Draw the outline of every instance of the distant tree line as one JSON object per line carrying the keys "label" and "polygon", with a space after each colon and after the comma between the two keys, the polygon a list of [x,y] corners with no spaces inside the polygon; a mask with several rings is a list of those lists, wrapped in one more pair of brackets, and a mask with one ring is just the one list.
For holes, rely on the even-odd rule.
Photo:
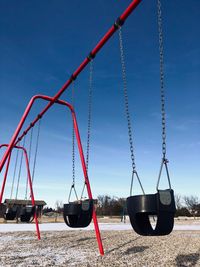
{"label": "distant tree line", "polygon": [[[108,195],[99,195],[98,198],[97,215],[102,216],[122,216],[123,214],[127,215],[126,200],[125,198],[112,197]],[[200,217],[200,199],[196,196],[182,196],[178,194],[176,195],[175,196],[176,208],[176,212],[175,216],[177,217],[179,216],[196,217]]]}
{"label": "distant tree line", "polygon": [[196,196],[182,196],[177,194],[176,196],[175,194],[176,209],[177,209],[176,213],[176,217],[181,216],[196,217],[200,217],[200,199]]}
{"label": "distant tree line", "polygon": [[[98,216],[120,216],[127,215],[126,200],[126,198],[122,198],[114,196],[104,195],[98,195],[97,200],[96,211]],[[182,196],[178,194],[175,195],[176,208],[176,212],[175,216],[177,217],[181,216],[194,217],[200,217],[200,199],[196,196]],[[51,212],[62,213],[63,209],[63,203],[60,201],[56,201],[55,205],[55,209],[54,209],[47,207],[43,209],[43,214]]]}
{"label": "distant tree line", "polygon": [[99,195],[97,198],[98,202],[96,211],[98,216],[122,216],[122,215],[127,213],[126,208],[126,199],[124,198],[119,198],[114,196],[112,197],[108,195]]}

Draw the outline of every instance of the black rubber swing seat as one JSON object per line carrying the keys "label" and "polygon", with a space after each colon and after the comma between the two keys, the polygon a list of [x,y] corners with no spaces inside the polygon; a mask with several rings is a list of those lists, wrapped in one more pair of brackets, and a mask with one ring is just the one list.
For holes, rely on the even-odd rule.
{"label": "black rubber swing seat", "polygon": [[64,209],[63,214],[64,220],[67,225],[72,228],[82,228],[86,227],[90,224],[92,219],[93,209],[94,204],[93,203],[93,199],[88,199],[78,202],[71,202],[67,204],[64,204]]}
{"label": "black rubber swing seat", "polygon": [[5,213],[4,215],[4,219],[7,220],[15,220],[17,218],[19,211],[19,207],[15,205],[11,207],[9,207],[7,208]]}
{"label": "black rubber swing seat", "polygon": [[7,208],[5,204],[3,203],[1,203],[0,206],[0,218],[4,218],[6,211]]}
{"label": "black rubber swing seat", "polygon": [[[127,198],[127,209],[131,224],[136,233],[140,235],[147,236],[153,236],[166,235],[170,234],[173,229],[174,223],[174,217],[176,209],[175,206],[174,193],[172,189],[168,189],[164,190],[158,190],[157,194],[153,194],[141,195],[131,196]],[[157,215],[157,221],[154,230],[150,222],[150,215]]]}
{"label": "black rubber swing seat", "polygon": [[35,209],[35,207],[33,206],[25,206],[27,207],[22,207],[20,214],[20,218],[21,222],[27,222],[27,223],[31,222],[34,217]]}

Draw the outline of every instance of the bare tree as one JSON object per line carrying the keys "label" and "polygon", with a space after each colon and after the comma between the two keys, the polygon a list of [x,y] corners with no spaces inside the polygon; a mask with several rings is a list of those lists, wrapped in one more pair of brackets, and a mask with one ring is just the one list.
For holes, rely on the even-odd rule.
{"label": "bare tree", "polygon": [[59,213],[62,212],[63,208],[63,202],[58,200],[55,202],[55,207],[57,212]]}
{"label": "bare tree", "polygon": [[177,194],[175,194],[175,197],[176,209],[179,210],[182,208],[182,199],[181,195]]}
{"label": "bare tree", "polygon": [[197,196],[185,196],[183,197],[185,204],[192,215],[195,217],[198,212],[199,202],[199,200]]}

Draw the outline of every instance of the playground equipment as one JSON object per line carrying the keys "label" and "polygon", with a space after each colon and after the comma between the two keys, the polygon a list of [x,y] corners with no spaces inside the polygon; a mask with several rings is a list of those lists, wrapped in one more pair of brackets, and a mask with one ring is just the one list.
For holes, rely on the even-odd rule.
{"label": "playground equipment", "polygon": [[[23,147],[15,145],[12,149],[19,149],[23,151],[24,158],[26,163],[27,174],[28,178],[28,183],[30,188],[30,192],[31,200],[32,207],[35,207],[35,201],[34,194],[32,186],[32,182],[30,170],[29,165],[28,155],[26,149]],[[6,211],[4,215],[6,220],[14,220],[18,215],[19,210],[19,206],[15,203],[10,207],[6,208]],[[3,184],[0,196],[0,206],[2,207],[1,210],[4,210],[4,207],[5,203],[2,203],[2,201],[4,190],[5,184],[7,177],[10,163],[12,150],[11,150],[6,166],[6,171],[5,171]],[[39,228],[37,215],[34,209],[34,213],[30,215],[33,216],[35,221],[36,226],[36,230],[38,239],[40,239],[40,233]],[[6,144],[2,144],[1,146],[0,144],[0,148],[4,147],[8,147],[8,145]]]}
{"label": "playground equipment", "polygon": [[[158,21],[159,41],[160,63],[160,80],[161,102],[162,130],[162,159],[156,188],[157,192],[156,194],[145,194],[143,187],[136,169],[135,158],[133,143],[131,123],[129,110],[128,97],[126,77],[126,71],[124,53],[122,34],[121,29],[119,29],[119,39],[121,62],[122,69],[123,87],[124,94],[125,108],[127,120],[129,141],[130,147],[132,166],[132,173],[131,182],[130,195],[127,199],[127,209],[131,224],[133,228],[138,234],[143,235],[152,235],[150,236],[167,235],[172,231],[174,223],[175,207],[174,193],[171,186],[170,178],[168,168],[168,161],[166,157],[166,130],[165,101],[164,78],[164,67],[163,44],[162,18],[161,15],[161,4],[160,0],[158,0]],[[163,169],[165,166],[169,188],[164,190],[159,190],[159,185]],[[138,195],[132,196],[133,183],[134,177],[136,177],[143,193],[143,195]],[[155,228],[153,228],[150,222],[150,216],[157,216],[157,220]]]}
{"label": "playground equipment", "polygon": [[[12,149],[17,148],[23,150],[25,156],[28,174],[28,180],[31,193],[32,207],[35,207],[35,204],[27,152],[24,148],[19,146],[18,144],[44,115],[55,103],[68,107],[71,112],[73,123],[73,128],[77,142],[86,186],[88,195],[88,199],[84,201],[80,199],[76,202],[65,204],[63,213],[66,224],[72,227],[86,227],[93,218],[94,225],[100,253],[102,256],[104,253],[102,242],[93,201],[92,193],[89,182],[87,166],[84,156],[77,122],[73,106],[65,101],[59,99],[64,92],[75,80],[82,71],[95,57],[100,50],[116,31],[119,30],[120,49],[124,89],[125,102],[128,125],[129,138],[130,144],[132,164],[131,196],[127,200],[127,206],[132,226],[137,233],[144,235],[154,235],[167,234],[173,229],[173,220],[175,209],[173,191],[171,187],[167,164],[166,153],[165,111],[164,100],[163,67],[163,55],[161,11],[160,0],[158,0],[159,10],[159,29],[160,51],[161,85],[162,122],[163,129],[162,133],[163,141],[162,148],[163,156],[157,186],[157,193],[152,195],[145,195],[143,188],[136,170],[135,159],[133,147],[131,126],[130,117],[128,106],[128,97],[126,85],[126,76],[122,36],[121,28],[128,17],[142,0],[133,0],[131,3],[95,47],[84,60],[58,92],[52,97],[41,95],[37,95],[32,97],[9,143],[0,163],[0,173],[6,163],[7,163],[0,196],[0,204],[2,201],[11,155]],[[38,98],[49,102],[45,107],[30,124],[26,130],[20,135],[23,125],[34,103]],[[165,167],[169,183],[169,189],[163,191],[158,189],[163,166]],[[144,194],[140,196],[132,196],[132,189],[134,176],[136,176]],[[154,231],[151,227],[148,215],[154,215],[155,213],[158,217],[157,224]],[[40,239],[40,234],[37,219],[36,212],[33,211],[37,229],[38,239]],[[0,208],[3,212],[4,207],[2,203]],[[72,186],[70,190],[75,189]]]}
{"label": "playground equipment", "polygon": [[[82,228],[87,227],[90,223],[92,219],[92,216],[94,207],[94,203],[93,199],[83,199],[84,190],[86,185],[85,181],[84,183],[80,199],[78,197],[75,186],[75,144],[74,127],[73,125],[72,134],[72,184],[70,190],[67,204],[64,204],[64,208],[63,215],[65,223],[70,227],[75,228],[81,227]],[[91,60],[90,64],[89,85],[89,89],[88,94],[89,92],[88,103],[88,115],[87,138],[86,161],[86,162],[87,176],[88,174],[89,155],[90,143],[91,116],[92,112],[91,107],[92,107],[93,75],[93,63]],[[74,192],[76,199],[75,201],[71,202],[70,200],[72,192],[73,191]],[[74,107],[74,84],[73,82],[72,93],[72,103]]]}
{"label": "playground equipment", "polygon": [[[28,132],[43,116],[49,109],[53,104],[57,103],[65,105],[62,100],[58,100],[63,93],[69,86],[78,76],[81,72],[88,64],[91,60],[92,61],[97,54],[104,45],[112,36],[124,23],[128,17],[141,1],[142,0],[133,0],[131,3],[119,18],[115,22],[112,26],[104,36],[95,47],[84,60],[67,81],[60,90],[56,93],[54,97],[50,97],[40,96],[39,95],[32,97],[15,131],[5,152],[0,163],[0,172],[1,172],[6,162],[9,162],[12,150],[18,143]],[[23,134],[19,136],[20,132],[29,113],[36,99],[40,99],[38,98],[47,100],[50,102],[46,106],[38,115],[29,126],[23,133]],[[92,194],[87,173],[80,137],[74,111],[71,105],[69,107],[72,113],[75,131],[78,144],[79,152],[83,169],[85,180],[86,185],[88,193],[89,199],[92,199]],[[100,234],[97,220],[95,211],[93,208],[93,213],[92,217],[94,222],[95,230],[97,238],[100,254],[103,255],[104,253]],[[2,201],[2,199],[6,182],[6,177],[4,176],[1,190],[0,199],[0,204]]]}
{"label": "playground equipment", "polygon": [[[18,199],[19,186],[20,184],[22,167],[23,159],[23,151],[22,151],[19,165],[18,180],[17,178],[16,194],[14,200],[13,198],[13,194],[15,181],[18,162],[19,154],[20,149],[17,149],[17,152],[15,162],[14,170],[11,189],[10,198],[5,200],[4,205],[6,209],[6,211],[1,213],[1,217],[2,217],[6,220],[15,220],[18,222],[19,218],[21,222],[31,222],[34,218],[34,213],[39,214],[39,210],[37,211],[38,206],[37,205],[33,207],[30,202],[27,198],[28,192],[28,174],[27,177],[26,182],[25,195],[24,199]],[[32,174],[32,184],[33,184],[35,172],[37,157],[40,129],[40,123],[39,121],[38,127],[38,131],[36,139],[36,147],[35,151],[33,167]],[[31,130],[28,158],[29,162],[30,162],[32,146],[33,132],[33,127]],[[23,148],[25,148],[25,144],[26,138],[24,138],[23,141]],[[44,202],[42,206],[43,207],[46,203]]]}
{"label": "playground equipment", "polygon": [[[87,188],[89,200],[87,201],[82,201],[81,207],[80,204],[76,206],[76,213],[78,221],[78,222],[71,218],[68,223],[68,221],[66,216],[66,207],[64,212],[65,220],[67,224],[72,227],[85,227],[86,221],[87,219],[87,224],[89,224],[91,220],[92,217],[93,219],[96,233],[99,246],[101,253],[103,253],[103,248],[101,240],[100,233],[97,220],[95,211],[93,207],[93,201],[92,194],[88,177],[87,172],[87,168],[85,162],[82,146],[79,131],[77,122],[74,110],[72,106],[73,105],[71,105],[65,101],[61,100],[57,100],[56,103],[65,106],[70,109],[72,117],[73,122],[73,126],[77,142],[80,156],[84,175],[86,188]],[[10,152],[6,167],[6,171],[4,177],[1,193],[0,198],[0,202],[2,201],[8,170],[11,156],[11,152]],[[47,96],[41,95],[37,95],[32,98],[31,102],[33,105],[33,102],[37,99],[42,99],[48,101],[52,101],[52,98]],[[15,146],[15,148],[22,149],[24,152],[26,156],[27,169],[29,170],[28,173],[29,184],[31,184],[32,189],[32,185],[28,163],[28,158],[26,150],[21,147],[17,146]],[[27,134],[28,130],[26,130],[18,140],[19,141]],[[40,239],[40,234],[38,225],[37,223],[37,227],[38,239]],[[30,129],[35,126],[32,122],[29,127]],[[33,190],[31,195],[33,199],[34,198],[33,194]],[[42,118],[39,113],[38,118]],[[36,204],[32,204],[33,208]],[[36,215],[35,214],[35,219],[37,219]],[[75,207],[74,203],[72,207]],[[9,146],[7,145],[1,145],[4,146]],[[71,211],[73,209],[70,209],[70,213]],[[75,224],[76,221],[76,226]]]}

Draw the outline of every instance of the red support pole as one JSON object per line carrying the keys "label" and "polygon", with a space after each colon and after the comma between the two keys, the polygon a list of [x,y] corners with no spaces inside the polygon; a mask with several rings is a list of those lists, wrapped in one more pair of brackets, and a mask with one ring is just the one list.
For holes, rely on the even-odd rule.
{"label": "red support pole", "polygon": [[[30,193],[32,202],[32,206],[35,207],[35,201],[34,194],[32,186],[32,183],[30,171],[28,157],[27,152],[25,148],[16,146],[16,148],[23,149],[25,157],[26,164],[28,175],[28,180],[30,189]],[[37,236],[39,241],[41,239],[40,234],[40,232],[38,222],[37,213],[35,208],[34,218],[36,227]]]}
{"label": "red support pole", "polygon": [[[85,161],[82,145],[79,131],[75,113],[72,105],[65,101],[59,99],[55,102],[61,105],[67,106],[70,110],[72,115],[73,125],[74,123],[74,129],[77,141],[80,157],[84,176],[87,190],[89,199],[93,198],[92,194],[86,166]],[[104,251],[100,232],[96,214],[95,209],[93,209],[93,219],[95,230],[98,245],[100,254],[104,256]],[[25,156],[27,169],[28,173],[28,177],[30,188],[32,203],[33,206],[35,206],[34,194],[33,193],[31,177],[30,172],[28,159],[26,149],[22,147],[20,147],[15,144],[14,148],[23,149]],[[33,104],[33,102],[37,99],[42,99],[48,101],[52,101],[53,98],[48,96],[42,95],[37,95],[33,97],[29,103],[30,109]],[[36,122],[40,119],[39,115],[30,125],[24,132],[22,136],[19,138],[21,138],[27,133],[30,128],[34,126]],[[35,212],[35,217],[34,215],[35,220],[38,239],[40,239],[40,234],[37,217]],[[0,146],[0,148],[4,146],[9,146],[4,144]],[[6,175],[5,180],[6,182],[6,179],[7,175]]]}
{"label": "red support pole", "polygon": [[8,158],[7,161],[6,170],[4,176],[4,178],[2,184],[0,196],[0,205],[2,202],[3,196],[6,182],[9,168],[11,157],[11,153],[10,153]]}
{"label": "red support pole", "polygon": [[[14,148],[20,149],[23,150],[26,164],[27,172],[28,176],[28,180],[30,188],[30,193],[32,202],[32,206],[35,207],[35,202],[33,190],[31,177],[28,158],[27,152],[25,148],[20,146],[15,146]],[[8,172],[11,156],[11,152],[9,155],[5,173],[2,187],[1,191],[0,200],[0,204],[2,201],[3,195]],[[40,232],[38,222],[36,210],[34,216],[36,227],[36,229],[38,240],[40,240]],[[8,144],[3,144],[1,145],[0,146],[0,150],[3,147],[8,147]]]}
{"label": "red support pole", "polygon": [[[72,115],[73,119],[74,129],[75,132],[78,145],[79,152],[81,160],[84,176],[87,190],[89,198],[91,199],[93,198],[92,195],[90,184],[87,172],[87,170],[85,162],[83,150],[80,137],[78,126],[75,114],[75,113],[72,109]],[[95,230],[97,240],[100,254],[103,256],[104,255],[104,251],[101,237],[98,223],[95,209],[93,209],[93,219]]]}
{"label": "red support pole", "polygon": [[[39,116],[43,116],[46,112],[59,98],[69,86],[72,82],[81,72],[88,64],[91,60],[91,56],[93,59],[99,51],[112,36],[117,30],[118,28],[122,26],[125,21],[132,12],[138,5],[142,0],[132,0],[132,2],[131,3],[119,18],[120,24],[115,23],[107,32],[104,36],[90,53],[83,61],[80,65],[74,72],[70,78],[67,81],[60,89],[55,95],[52,99],[47,105],[40,113]],[[8,147],[0,163],[0,173],[5,163],[12,148],[16,142],[20,131],[28,114],[33,103],[29,103],[25,112],[15,132],[12,137]],[[34,121],[38,121],[38,117],[34,120]]]}

